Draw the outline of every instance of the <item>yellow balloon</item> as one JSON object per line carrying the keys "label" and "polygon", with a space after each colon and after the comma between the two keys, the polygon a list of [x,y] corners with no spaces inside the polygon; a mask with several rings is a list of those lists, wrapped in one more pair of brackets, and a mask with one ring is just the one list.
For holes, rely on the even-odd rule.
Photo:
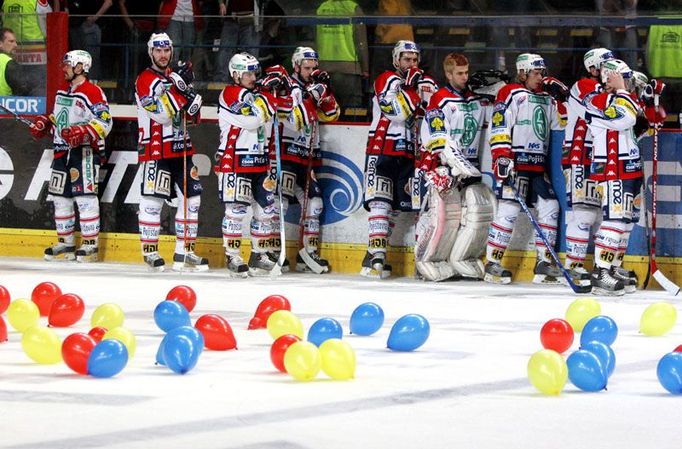
{"label": "yellow balloon", "polygon": [[103,335],[103,340],[111,339],[115,339],[123,343],[126,348],[128,352],[128,360],[132,359],[135,353],[136,349],[136,337],[131,331],[124,327],[120,326],[109,330]]}
{"label": "yellow balloon", "polygon": [[40,313],[36,304],[26,299],[15,299],[8,308],[7,313],[9,322],[13,328],[19,332],[23,332],[29,328],[37,325],[40,317]]}
{"label": "yellow balloon", "polygon": [[289,346],[284,356],[284,365],[287,372],[295,379],[301,381],[308,381],[314,379],[320,371],[322,363],[319,348],[312,343],[305,341],[299,341]]}
{"label": "yellow balloon", "polygon": [[662,336],[671,330],[676,323],[677,316],[677,312],[674,306],[671,304],[662,302],[649,305],[643,313],[640,320],[640,331],[647,336]]}
{"label": "yellow balloon", "polygon": [[356,361],[355,353],[352,347],[346,342],[340,339],[334,339],[325,340],[319,347],[322,360],[322,370],[331,378],[337,380],[347,380],[355,377]]}
{"label": "yellow balloon", "polygon": [[118,305],[110,303],[105,303],[96,308],[91,317],[91,327],[102,327],[108,330],[111,329],[122,326],[124,321],[124,312]]}
{"label": "yellow balloon", "polygon": [[581,332],[587,322],[591,319],[601,314],[601,305],[593,298],[580,298],[572,302],[569,306],[566,312],[565,317],[575,332]]}
{"label": "yellow balloon", "polygon": [[527,368],[528,377],[532,385],[545,395],[557,395],[561,393],[568,379],[568,370],[566,362],[560,354],[552,350],[541,350],[532,355],[528,363]]}
{"label": "yellow balloon", "polygon": [[54,364],[62,361],[61,346],[61,340],[53,330],[42,326],[32,326],[24,331],[21,342],[22,348],[29,358],[40,364]]}
{"label": "yellow balloon", "polygon": [[290,334],[295,335],[302,339],[304,338],[304,333],[303,326],[299,318],[291,312],[286,310],[279,310],[272,313],[268,319],[267,324],[267,329],[272,338],[276,339],[283,335]]}

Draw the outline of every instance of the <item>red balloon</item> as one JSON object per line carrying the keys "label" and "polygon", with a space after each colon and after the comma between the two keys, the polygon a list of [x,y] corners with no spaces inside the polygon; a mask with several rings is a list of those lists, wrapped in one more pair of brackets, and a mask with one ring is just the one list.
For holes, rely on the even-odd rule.
{"label": "red balloon", "polygon": [[682,352],[682,345],[680,345],[676,347],[673,352]]}
{"label": "red balloon", "polygon": [[284,356],[287,350],[292,344],[301,340],[298,336],[290,334],[286,334],[279,337],[274,341],[271,347],[270,354],[271,360],[276,369],[281,372],[286,373],[286,369],[284,365]]}
{"label": "red balloon", "polygon": [[253,317],[250,321],[248,327],[249,330],[257,329],[266,327],[267,321],[272,313],[279,310],[285,310],[290,311],[291,307],[288,299],[281,295],[270,295],[260,302]]}
{"label": "red balloon", "polygon": [[49,314],[52,303],[56,300],[56,298],[62,295],[61,289],[55,284],[51,282],[42,282],[35,287],[32,293],[31,299],[39,307],[40,316],[48,316]]}
{"label": "red balloon", "polygon": [[540,334],[541,342],[544,348],[553,350],[559,353],[563,353],[571,347],[574,339],[574,332],[570,324],[566,321],[562,319],[552,319],[545,323],[542,328]]}
{"label": "red balloon", "polygon": [[186,308],[188,312],[192,312],[196,305],[197,297],[195,291],[191,287],[184,285],[178,285],[170,290],[166,296],[166,300],[170,300],[179,302]]}
{"label": "red balloon", "polygon": [[3,314],[8,308],[10,304],[11,300],[10,294],[8,290],[3,286],[0,285],[0,314]]}
{"label": "red balloon", "polygon": [[87,334],[94,338],[97,343],[99,343],[108,330],[106,328],[100,327],[93,327]]}
{"label": "red balloon", "polygon": [[8,340],[8,336],[6,324],[2,316],[0,316],[0,343],[1,343]]}
{"label": "red balloon", "polygon": [[48,318],[49,325],[56,327],[67,327],[79,321],[84,314],[85,308],[83,300],[77,295],[71,293],[67,293],[58,297],[52,304]]}
{"label": "red balloon", "polygon": [[235,349],[237,345],[236,340],[231,327],[227,321],[221,316],[213,314],[208,314],[200,317],[196,322],[194,327],[203,335],[206,349],[215,350],[226,350]]}
{"label": "red balloon", "polygon": [[87,364],[90,354],[97,343],[93,337],[87,334],[81,333],[75,333],[70,335],[63,341],[61,350],[63,359],[67,366],[78,374],[87,375]]}

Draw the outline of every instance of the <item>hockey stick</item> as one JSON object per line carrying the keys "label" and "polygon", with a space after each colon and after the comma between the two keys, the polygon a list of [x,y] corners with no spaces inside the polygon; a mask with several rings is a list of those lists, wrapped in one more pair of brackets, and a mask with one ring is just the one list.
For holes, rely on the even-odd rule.
{"label": "hockey stick", "polygon": [[513,177],[508,177],[508,185],[511,189],[517,202],[518,202],[526,214],[529,220],[535,229],[536,232],[540,237],[553,260],[561,271],[571,289],[576,293],[591,293],[591,286],[580,286],[575,284],[569,273],[561,262],[558,256],[552,246],[547,239],[541,227],[533,215],[525,202],[521,197],[515,185]]}
{"label": "hockey stick", "polygon": [[15,120],[20,122],[30,127],[34,126],[32,122],[29,120],[19,115],[13,111],[5,107],[4,105],[0,104],[0,110],[12,116]]}
{"label": "hockey stick", "polygon": [[280,235],[281,247],[279,256],[276,264],[270,272],[270,276],[277,276],[281,275],[284,262],[286,255],[286,244],[285,221],[284,208],[282,194],[282,181],[283,177],[282,173],[281,148],[280,141],[279,122],[277,114],[277,109],[275,106],[275,111],[273,115],[273,124],[274,128],[273,133],[275,141],[276,172],[277,180],[277,185],[279,205],[280,227]]}
{"label": "hockey stick", "polygon": [[187,186],[187,123],[186,114],[184,111],[182,114],[183,148],[183,218],[184,222],[183,231],[183,245],[185,250],[183,263],[186,263],[189,246],[187,242],[188,218],[188,209]]}
{"label": "hockey stick", "polygon": [[[656,259],[656,230],[657,208],[657,176],[658,154],[658,127],[654,125],[653,144],[652,171],[652,219],[650,247],[650,271],[655,280],[669,293],[674,296],[678,295],[680,291],[680,287],[670,280],[657,268]],[[659,98],[657,94],[654,98],[656,110],[658,114]]]}

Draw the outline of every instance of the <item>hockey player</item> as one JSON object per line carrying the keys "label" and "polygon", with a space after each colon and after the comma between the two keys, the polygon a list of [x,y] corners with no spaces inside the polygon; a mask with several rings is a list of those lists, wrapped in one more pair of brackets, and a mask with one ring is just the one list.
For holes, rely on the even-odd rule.
{"label": "hockey player", "polygon": [[412,202],[410,185],[414,170],[414,159],[416,135],[414,128],[415,113],[422,102],[415,87],[423,76],[423,72],[418,66],[420,59],[420,50],[414,42],[403,40],[397,42],[392,51],[394,71],[386,71],[379,75],[374,83],[373,118],[370,128],[366,153],[364,184],[364,208],[369,211],[368,224],[368,232],[369,236],[368,249],[362,263],[361,276],[387,278],[390,274],[390,266],[385,262],[389,237],[395,218],[399,212],[412,210]]}
{"label": "hockey player", "polygon": [[340,113],[340,108],[330,88],[330,78],[328,73],[319,69],[319,58],[317,52],[309,47],[297,47],[291,58],[293,73],[290,79],[295,88],[292,93],[297,97],[294,102],[305,108],[306,123],[302,126],[294,121],[284,120],[282,138],[282,183],[283,211],[285,215],[291,201],[297,200],[301,206],[306,205],[306,210],[301,212],[304,216],[303,242],[296,259],[296,271],[329,272],[328,261],[320,257],[318,251],[320,228],[319,218],[323,210],[322,193],[313,169],[319,167],[321,162],[319,123],[328,123],[336,120]]}
{"label": "hockey player", "polygon": [[453,179],[439,179],[440,175],[431,171],[425,174],[430,183],[428,196],[429,208],[427,212],[421,214],[417,227],[417,239],[415,251],[417,271],[428,280],[439,281],[457,275],[471,278],[482,279],[484,275],[483,263],[479,260],[485,249],[489,226],[493,218],[496,200],[490,188],[482,183],[479,159],[479,146],[483,126],[490,108],[490,101],[474,93],[467,87],[469,64],[468,60],[463,54],[451,53],[444,58],[443,67],[448,84],[433,95],[426,110],[425,121],[421,127],[421,140],[423,144],[422,169],[433,170],[430,161],[450,171],[445,176],[454,178],[457,184],[438,192],[439,186],[444,187],[452,183]]}
{"label": "hockey player", "polygon": [[[542,91],[542,82],[546,69],[545,61],[540,55],[525,53],[518,56],[516,63],[518,83],[508,84],[498,92],[491,120],[492,125],[490,143],[493,162],[493,171],[496,178],[496,192],[499,202],[495,217],[489,231],[486,254],[487,260],[484,279],[489,282],[506,284],[511,282],[511,272],[501,267],[501,261],[509,243],[520,208],[508,183],[511,173],[515,174],[512,179],[522,199],[535,206],[538,222],[545,232],[549,243],[554,244],[556,237],[559,205],[548,176],[548,161],[550,130],[562,128],[555,100],[548,94]],[[537,261],[534,270],[534,283],[560,283],[561,272],[553,263],[541,239],[536,235]]]}
{"label": "hockey player", "polygon": [[589,285],[590,276],[584,267],[591,231],[598,218],[601,200],[596,187],[597,182],[588,178],[592,152],[592,135],[584,119],[586,107],[590,99],[603,91],[600,76],[601,65],[605,62],[614,59],[613,53],[605,48],[597,48],[589,51],[584,55],[584,64],[589,76],[579,80],[571,87],[569,99],[567,103],[567,122],[563,144],[562,165],[565,181],[567,197],[567,208],[565,212],[566,232],[566,266],[577,285]]}
{"label": "hockey player", "polygon": [[159,255],[158,246],[161,224],[160,216],[164,201],[170,202],[177,199],[175,222],[176,241],[173,259],[173,271],[208,271],[208,260],[194,253],[198,229],[198,213],[200,208],[202,187],[198,175],[198,169],[190,160],[195,151],[186,128],[187,116],[198,120],[202,99],[191,86],[194,77],[190,64],[179,63],[173,70],[169,65],[173,54],[173,43],[166,33],[158,33],[151,36],[148,42],[148,53],[152,64],[138,76],[135,84],[139,134],[138,147],[138,160],[142,164],[143,176],[139,209],[139,229],[144,261],[152,271],[163,271],[165,260]]}
{"label": "hockey player", "polygon": [[[49,117],[37,116],[31,130],[34,137],[39,138],[51,133],[53,137],[54,155],[51,168],[52,172],[48,191],[54,204],[54,212],[58,243],[46,249],[44,254],[45,260],[52,260],[57,257],[82,262],[98,261],[98,239],[100,224],[98,189],[100,161],[104,154],[104,140],[112,128],[112,121],[107,100],[101,89],[87,80],[92,63],[91,54],[81,50],[73,50],[64,55],[62,66],[68,87],[57,92],[53,114]],[[76,250],[74,237],[75,219],[74,201],[77,205],[81,232],[81,246]]]}

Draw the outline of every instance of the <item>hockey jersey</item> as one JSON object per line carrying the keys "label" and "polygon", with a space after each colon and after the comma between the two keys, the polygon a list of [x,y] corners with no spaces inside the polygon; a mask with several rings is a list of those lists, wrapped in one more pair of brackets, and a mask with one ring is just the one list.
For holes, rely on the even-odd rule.
{"label": "hockey jersey", "polygon": [[90,124],[100,139],[91,146],[95,149],[103,153],[105,143],[104,139],[112,129],[112,119],[106,97],[101,88],[87,80],[75,86],[70,86],[65,90],[58,90],[56,95],[53,113],[53,118],[55,125],[53,140],[55,158],[64,156],[70,147],[61,137],[61,131],[69,126]]}
{"label": "hockey jersey", "polygon": [[519,83],[512,83],[506,85],[498,92],[493,109],[491,119],[491,127],[490,146],[493,153],[497,150],[511,149],[514,155],[515,169],[519,171],[544,172],[547,168],[549,149],[550,131],[563,129],[556,101],[548,94],[544,92],[532,92]]}
{"label": "hockey jersey", "polygon": [[587,105],[593,97],[601,93],[603,89],[601,85],[597,80],[590,78],[585,78],[578,81],[571,87],[570,94],[567,104],[567,122],[565,130],[565,136],[563,144],[562,161],[562,166],[579,165],[589,165],[591,161],[592,145],[592,135],[584,118]]}
{"label": "hockey jersey", "polygon": [[183,132],[181,108],[187,103],[186,98],[179,92],[165,74],[148,67],[138,76],[135,86],[135,96],[137,105],[138,121],[138,161],[158,160],[188,156],[194,154],[194,150],[189,135],[185,136]]}

